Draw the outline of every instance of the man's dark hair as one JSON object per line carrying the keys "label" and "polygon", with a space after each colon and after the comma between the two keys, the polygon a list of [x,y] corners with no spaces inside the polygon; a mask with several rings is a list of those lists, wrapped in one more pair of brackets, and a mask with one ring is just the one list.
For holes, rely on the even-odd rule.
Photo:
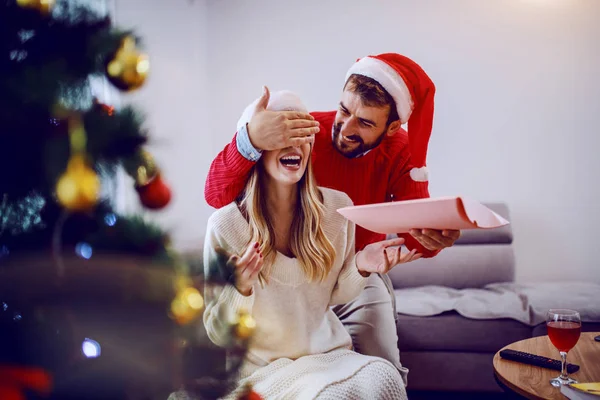
{"label": "man's dark hair", "polygon": [[372,107],[383,107],[387,105],[391,106],[387,122],[387,126],[399,119],[395,101],[392,97],[383,87],[383,86],[373,79],[359,74],[353,74],[348,78],[343,90],[347,89],[357,94],[361,99],[364,105]]}

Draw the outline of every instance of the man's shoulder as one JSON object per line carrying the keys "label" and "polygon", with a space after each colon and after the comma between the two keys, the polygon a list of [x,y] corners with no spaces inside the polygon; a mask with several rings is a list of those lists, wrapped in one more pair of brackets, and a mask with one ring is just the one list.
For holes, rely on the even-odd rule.
{"label": "man's shoulder", "polygon": [[309,113],[315,118],[316,122],[317,121],[321,124],[327,129],[331,127],[332,126],[335,119],[336,113],[336,111],[313,111]]}
{"label": "man's shoulder", "polygon": [[381,143],[379,147],[383,155],[384,155],[388,158],[390,162],[397,163],[407,161],[410,157],[409,139],[407,133],[404,129],[400,129],[397,133],[392,136],[386,137]]}
{"label": "man's shoulder", "polygon": [[409,139],[407,131],[401,128],[392,136],[387,137],[382,143],[384,143],[391,148],[395,150],[400,151],[407,148],[409,143]]}

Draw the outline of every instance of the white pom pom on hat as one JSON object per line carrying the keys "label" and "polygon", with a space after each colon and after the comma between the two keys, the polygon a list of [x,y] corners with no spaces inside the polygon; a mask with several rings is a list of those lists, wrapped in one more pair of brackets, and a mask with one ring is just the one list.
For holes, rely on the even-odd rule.
{"label": "white pom pom on hat", "polygon": [[396,108],[402,124],[409,123],[407,128],[412,161],[414,167],[409,174],[414,181],[428,181],[428,174],[426,163],[427,150],[433,122],[435,86],[429,77],[421,67],[409,58],[396,53],[385,53],[358,59],[346,73],[346,82],[351,75],[356,74],[365,76],[375,80],[391,95],[396,104]]}

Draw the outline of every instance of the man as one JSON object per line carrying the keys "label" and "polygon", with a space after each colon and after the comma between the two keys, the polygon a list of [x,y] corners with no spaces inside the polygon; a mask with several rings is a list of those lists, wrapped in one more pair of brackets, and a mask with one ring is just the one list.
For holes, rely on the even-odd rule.
{"label": "man", "polygon": [[[270,150],[314,142],[312,160],[318,185],[346,192],[356,205],[423,198],[429,197],[426,158],[427,147],[432,128],[435,86],[425,72],[409,58],[392,52],[360,59],[348,71],[338,111],[305,113],[286,111],[275,112],[266,110],[270,94],[266,88],[256,103],[255,111],[249,123],[241,126],[233,139],[212,163],[205,187],[205,200],[217,209],[231,203],[242,191],[249,174],[263,150]],[[385,358],[397,367],[406,383],[407,369],[401,366],[397,344],[395,303],[391,283],[387,275],[371,275],[363,293],[352,303],[335,307],[335,311],[351,334],[356,350],[361,353]],[[427,229],[415,229],[409,234],[401,234],[408,250],[415,250],[424,257],[433,257],[443,249],[452,245],[460,235],[460,231],[439,231]],[[385,235],[375,233],[356,226],[356,251],[367,245],[384,239]],[[408,122],[408,133],[400,126]]]}

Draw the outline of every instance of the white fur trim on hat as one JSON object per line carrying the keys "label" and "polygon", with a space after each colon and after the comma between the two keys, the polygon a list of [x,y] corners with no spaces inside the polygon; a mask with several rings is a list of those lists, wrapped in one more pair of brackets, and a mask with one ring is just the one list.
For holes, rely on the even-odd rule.
{"label": "white fur trim on hat", "polygon": [[427,182],[429,177],[428,169],[424,166],[425,167],[416,168],[412,168],[410,172],[410,176],[413,181],[420,182]]}
{"label": "white fur trim on hat", "polygon": [[402,124],[406,123],[410,117],[413,107],[413,101],[408,88],[401,75],[386,63],[373,57],[367,56],[354,63],[348,71],[346,75],[346,82],[352,74],[357,74],[365,76],[375,80],[390,94],[396,103],[398,113]]}

